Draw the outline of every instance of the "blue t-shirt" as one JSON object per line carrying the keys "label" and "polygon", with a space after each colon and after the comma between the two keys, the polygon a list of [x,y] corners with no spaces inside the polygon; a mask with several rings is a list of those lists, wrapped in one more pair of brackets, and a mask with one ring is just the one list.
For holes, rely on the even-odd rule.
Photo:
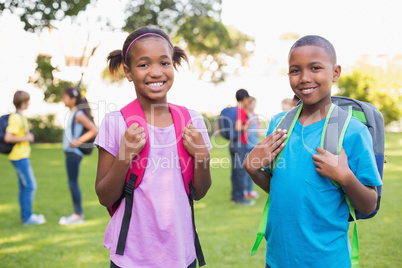
{"label": "blue t-shirt", "polygon": [[[348,233],[349,225],[348,221],[349,211],[343,191],[335,187],[328,178],[322,176],[315,171],[316,167],[313,163],[312,155],[317,153],[315,149],[319,146],[325,119],[307,126],[302,126],[298,120],[290,137],[274,170],[270,190],[270,203],[265,237],[267,242],[266,263],[273,268],[300,267],[328,267],[345,268],[351,266]],[[378,186],[382,184],[376,165],[373,149],[371,136],[367,128],[356,118],[352,118],[344,136],[343,147],[348,157],[348,163],[352,171],[361,183],[368,186]],[[271,134],[285,113],[280,113],[271,120],[267,134]]]}
{"label": "blue t-shirt", "polygon": [[[81,135],[82,132],[84,128],[82,124],[80,123],[74,123],[73,120],[74,114],[76,115],[84,113],[82,110],[78,110],[78,111],[74,113],[70,113],[69,117],[68,117],[64,131],[63,140],[62,145],[63,143],[63,150],[66,152],[72,152],[82,157],[84,155],[77,147],[75,148],[71,148],[70,145],[70,141],[74,139],[78,139]],[[74,133],[72,133],[72,124],[76,124],[74,126]]]}

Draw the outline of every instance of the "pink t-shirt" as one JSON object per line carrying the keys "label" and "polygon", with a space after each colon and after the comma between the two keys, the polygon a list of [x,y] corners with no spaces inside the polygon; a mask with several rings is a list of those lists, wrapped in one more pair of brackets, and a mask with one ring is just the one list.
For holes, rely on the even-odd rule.
{"label": "pink t-shirt", "polygon": [[[155,127],[148,124],[150,148],[148,158],[147,167],[140,185],[134,192],[134,200],[131,220],[126,242],[125,251],[123,256],[115,254],[125,206],[124,198],[119,207],[111,219],[106,229],[104,241],[104,246],[110,250],[110,259],[119,267],[151,267],[155,268],[176,267],[187,267],[196,259],[191,211],[181,172],[176,141],[174,125],[164,128]],[[100,127],[98,135],[95,141],[95,145],[100,146],[116,157],[120,144],[121,134],[128,128],[119,110],[106,115]],[[205,124],[201,115],[195,111],[189,110],[193,125],[202,132],[205,142],[210,151],[211,146]]]}

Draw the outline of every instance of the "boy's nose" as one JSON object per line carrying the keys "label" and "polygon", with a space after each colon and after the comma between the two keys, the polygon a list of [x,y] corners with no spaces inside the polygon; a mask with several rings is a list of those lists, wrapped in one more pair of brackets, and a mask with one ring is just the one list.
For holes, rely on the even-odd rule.
{"label": "boy's nose", "polygon": [[306,71],[302,71],[301,74],[301,81],[302,83],[306,83],[311,82],[311,77],[310,72]]}

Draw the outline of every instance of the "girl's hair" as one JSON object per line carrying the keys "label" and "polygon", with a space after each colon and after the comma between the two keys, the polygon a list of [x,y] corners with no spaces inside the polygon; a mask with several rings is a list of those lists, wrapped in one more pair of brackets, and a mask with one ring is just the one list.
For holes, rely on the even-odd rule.
{"label": "girl's hair", "polygon": [[333,64],[336,64],[337,60],[335,49],[331,43],[326,39],[320,36],[314,35],[308,35],[299,39],[294,43],[289,52],[289,55],[295,48],[305,46],[315,46],[323,48],[327,54],[330,58]]}
{"label": "girl's hair", "polygon": [[13,103],[16,108],[16,109],[20,109],[22,104],[25,102],[30,100],[30,96],[27,92],[19,90],[15,92],[13,100]]}
{"label": "girl's hair", "polygon": [[64,89],[63,94],[65,94],[69,96],[71,98],[75,98],[76,100],[75,106],[80,110],[82,110],[93,122],[93,117],[91,111],[91,109],[88,102],[86,98],[82,96],[81,91],[79,88],[68,87]]}
{"label": "girl's hair", "polygon": [[177,71],[177,66],[181,66],[181,61],[182,59],[188,63],[188,59],[186,54],[184,50],[177,46],[173,45],[169,37],[165,32],[158,28],[154,27],[147,26],[138,29],[131,33],[126,39],[123,46],[122,50],[114,50],[107,56],[108,66],[109,71],[113,74],[117,72],[121,65],[125,64],[130,69],[130,63],[131,57],[129,52],[133,43],[140,39],[152,37],[163,38],[169,45],[172,50],[172,54],[173,66]]}

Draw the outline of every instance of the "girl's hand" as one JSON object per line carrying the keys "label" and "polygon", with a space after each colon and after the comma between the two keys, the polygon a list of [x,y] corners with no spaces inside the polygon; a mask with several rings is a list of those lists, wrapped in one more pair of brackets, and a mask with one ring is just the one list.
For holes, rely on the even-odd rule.
{"label": "girl's hand", "polygon": [[197,162],[203,162],[208,159],[209,159],[209,152],[201,132],[191,124],[188,124],[183,130],[183,135],[182,133],[184,147],[188,152],[188,153],[194,157]]}
{"label": "girl's hand", "polygon": [[319,174],[332,180],[335,181],[342,186],[346,184],[346,180],[350,177],[352,171],[350,169],[347,160],[347,156],[344,149],[342,148],[340,155],[335,155],[317,146],[316,151],[319,153],[312,156],[314,161],[314,165],[317,167],[316,170]]}
{"label": "girl's hand", "polygon": [[[146,136],[144,132],[144,128],[139,126],[137,123],[133,123],[122,135],[122,137],[119,150],[119,154],[120,160],[125,160],[129,159],[130,161],[137,155],[138,155],[145,145],[146,141]],[[120,159],[123,158],[124,156],[124,159]]]}
{"label": "girl's hand", "polygon": [[82,143],[77,140],[78,139],[72,139],[74,140],[70,141],[70,146],[69,144],[70,148],[74,148],[79,147]]}
{"label": "girl's hand", "polygon": [[285,145],[284,142],[287,136],[287,130],[278,129],[266,137],[257,144],[254,149],[250,152],[245,161],[244,166],[247,172],[251,174],[257,171],[266,166],[281,152]]}

